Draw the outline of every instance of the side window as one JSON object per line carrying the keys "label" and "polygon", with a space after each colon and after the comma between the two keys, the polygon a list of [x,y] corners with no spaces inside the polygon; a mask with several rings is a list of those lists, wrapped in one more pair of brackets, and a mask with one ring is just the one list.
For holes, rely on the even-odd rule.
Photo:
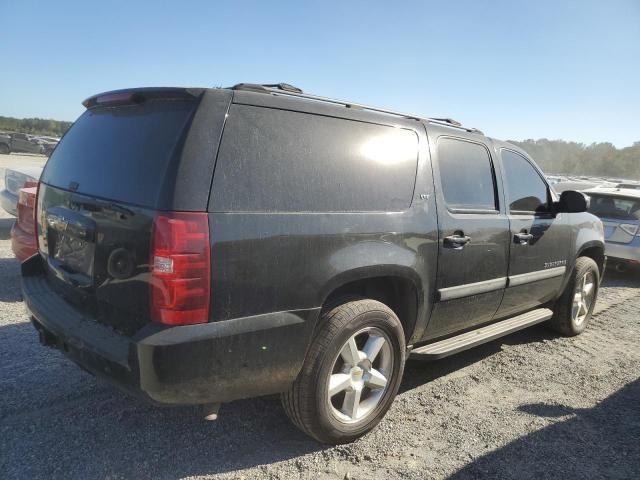
{"label": "side window", "polygon": [[451,138],[441,138],[438,142],[438,162],[443,193],[446,202],[449,207],[454,209],[497,210],[494,175],[490,157],[486,147],[479,144]]}
{"label": "side window", "polygon": [[507,203],[511,212],[543,213],[548,211],[549,202],[547,185],[542,179],[539,174],[531,164],[521,155],[508,150],[502,150],[502,161],[506,185]]}

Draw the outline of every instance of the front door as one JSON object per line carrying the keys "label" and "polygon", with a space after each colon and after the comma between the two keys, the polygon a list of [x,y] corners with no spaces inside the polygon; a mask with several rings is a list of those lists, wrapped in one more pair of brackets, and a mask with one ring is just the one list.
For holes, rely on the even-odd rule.
{"label": "front door", "polygon": [[496,183],[496,175],[490,151],[485,144],[477,140],[478,136],[438,135],[431,132],[430,136],[436,192],[439,230],[437,296],[424,339],[431,339],[456,332],[491,320],[499,307],[506,284],[509,243],[508,222],[504,208],[498,200],[499,187]]}
{"label": "front door", "polygon": [[508,286],[496,317],[508,317],[546,303],[554,299],[560,290],[567,267],[570,248],[570,230],[567,220],[566,214],[553,214],[552,209],[552,194],[543,176],[525,156],[515,151],[502,148],[501,153],[501,163],[510,229],[510,257],[509,261]]}

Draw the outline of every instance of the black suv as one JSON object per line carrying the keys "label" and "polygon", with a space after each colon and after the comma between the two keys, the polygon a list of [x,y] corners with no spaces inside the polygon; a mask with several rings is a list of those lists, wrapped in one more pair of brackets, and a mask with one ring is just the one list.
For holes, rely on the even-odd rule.
{"label": "black suv", "polygon": [[58,145],[43,171],[37,199],[38,254],[22,263],[24,299],[42,343],[59,348],[83,368],[160,404],[202,404],[211,418],[221,402],[280,392],[285,410],[297,427],[324,443],[350,442],[374,427],[388,409],[398,391],[406,358],[437,359],[542,321],[565,335],[576,335],[585,329],[594,307],[605,258],[602,223],[588,212],[583,194],[568,191],[558,198],[528,155],[512,145],[489,138],[450,119],[430,119],[309,95],[289,85],[240,85],[225,89],[146,88],[104,93],[85,100],[86,109]]}

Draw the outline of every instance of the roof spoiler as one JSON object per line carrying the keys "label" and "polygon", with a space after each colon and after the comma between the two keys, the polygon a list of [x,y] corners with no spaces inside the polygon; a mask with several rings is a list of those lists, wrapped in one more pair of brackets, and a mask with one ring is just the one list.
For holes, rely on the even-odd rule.
{"label": "roof spoiler", "polygon": [[130,105],[140,104],[149,99],[158,98],[196,98],[200,96],[205,89],[191,88],[159,87],[155,88],[138,88],[118,90],[105,92],[89,97],[82,102],[83,106],[88,109],[98,106],[107,106]]}

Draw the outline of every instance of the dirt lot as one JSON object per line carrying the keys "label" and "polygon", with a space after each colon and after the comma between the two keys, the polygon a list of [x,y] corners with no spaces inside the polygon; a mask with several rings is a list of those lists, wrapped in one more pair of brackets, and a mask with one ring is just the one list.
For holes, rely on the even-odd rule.
{"label": "dirt lot", "polygon": [[639,478],[640,465],[640,276],[608,273],[601,291],[598,309],[586,334],[572,339],[559,338],[540,326],[435,363],[409,365],[397,401],[378,429],[354,444],[328,448],[311,441],[289,424],[276,396],[225,404],[218,422],[204,422],[196,408],[160,409],[145,404],[82,372],[59,353],[40,346],[25,314],[20,297],[18,263],[12,258],[8,239],[11,220],[0,213],[0,479],[45,478],[296,478],[311,479],[464,478],[571,479],[602,478]]}
{"label": "dirt lot", "polygon": [[[46,161],[47,157],[42,155],[30,154],[10,154],[8,155],[0,155],[0,174],[1,182],[4,182],[4,168],[12,168],[22,166],[43,166]],[[3,183],[1,188],[4,188]]]}

